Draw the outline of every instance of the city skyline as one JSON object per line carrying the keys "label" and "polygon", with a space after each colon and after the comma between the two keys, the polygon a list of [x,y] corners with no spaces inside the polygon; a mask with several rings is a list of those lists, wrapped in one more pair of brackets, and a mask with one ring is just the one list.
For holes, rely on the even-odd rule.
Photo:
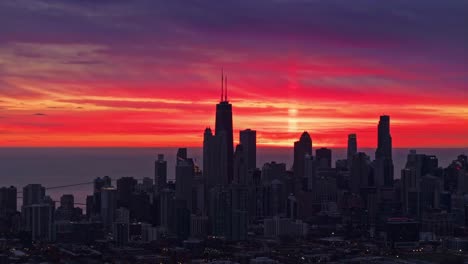
{"label": "city skyline", "polygon": [[[147,2],[65,3],[37,0],[2,2],[0,11],[8,26],[0,28],[0,64],[0,146],[5,147],[146,147],[201,147],[204,129],[209,125],[214,130],[214,105],[219,99],[219,74],[222,66],[228,76],[228,97],[233,106],[234,143],[238,143],[239,130],[250,128],[257,131],[257,145],[290,147],[301,132],[309,131],[315,146],[346,147],[348,133],[358,134],[360,148],[377,146],[375,119],[381,115],[391,115],[393,147],[468,147],[467,77],[466,52],[467,39],[463,31],[465,2],[452,1],[442,6],[432,1],[422,4],[398,1],[389,6],[369,2],[351,3],[297,1],[218,3]],[[255,27],[244,26],[253,23]]]}

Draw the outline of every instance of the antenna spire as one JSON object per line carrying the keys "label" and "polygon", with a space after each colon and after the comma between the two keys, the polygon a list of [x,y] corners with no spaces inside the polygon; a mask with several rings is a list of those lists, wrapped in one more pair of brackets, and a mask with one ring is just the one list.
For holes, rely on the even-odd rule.
{"label": "antenna spire", "polygon": [[225,101],[228,101],[227,96],[227,76],[225,76]]}
{"label": "antenna spire", "polygon": [[223,87],[224,83],[224,71],[222,67],[221,78],[221,101],[220,99],[221,103],[223,101],[224,85]]}

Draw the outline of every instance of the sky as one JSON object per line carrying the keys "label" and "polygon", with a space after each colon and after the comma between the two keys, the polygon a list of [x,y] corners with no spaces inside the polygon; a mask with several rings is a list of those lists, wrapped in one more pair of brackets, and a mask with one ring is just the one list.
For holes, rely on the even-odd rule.
{"label": "sky", "polygon": [[220,97],[220,74],[223,67],[228,79],[228,97],[233,106],[235,137],[237,142],[239,129],[257,129],[257,143],[263,146],[291,146],[304,130],[310,132],[314,146],[342,147],[346,145],[348,133],[357,133],[359,147],[375,147],[378,118],[381,114],[391,115],[391,130],[394,147],[468,147],[468,2],[461,0],[435,1],[314,0],[202,1],[110,0],[92,1],[0,0],[0,147],[108,147],[201,146],[204,128],[214,127],[215,107]]}

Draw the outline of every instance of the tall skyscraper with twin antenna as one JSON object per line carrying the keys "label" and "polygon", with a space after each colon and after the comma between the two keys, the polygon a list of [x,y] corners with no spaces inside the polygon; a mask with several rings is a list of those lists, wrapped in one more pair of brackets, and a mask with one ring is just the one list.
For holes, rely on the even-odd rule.
{"label": "tall skyscraper with twin antenna", "polygon": [[216,106],[215,136],[221,136],[221,134],[224,134],[224,139],[226,148],[224,151],[226,152],[227,164],[226,168],[227,170],[226,174],[228,178],[228,182],[231,182],[233,178],[233,151],[234,153],[233,144],[233,130],[232,109],[232,105],[229,103],[227,93],[227,76],[224,75],[224,72],[222,72],[221,77],[221,100]]}

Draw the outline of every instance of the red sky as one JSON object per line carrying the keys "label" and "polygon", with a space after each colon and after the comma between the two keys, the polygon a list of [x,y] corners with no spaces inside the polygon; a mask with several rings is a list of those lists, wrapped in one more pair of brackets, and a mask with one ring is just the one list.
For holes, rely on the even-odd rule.
{"label": "red sky", "polygon": [[[407,1],[397,1],[390,13],[369,1],[359,6],[338,7],[317,2],[313,5],[301,6],[300,1],[271,2],[267,7],[259,4],[244,10],[242,1],[236,6],[211,6],[204,8],[189,3],[169,4],[158,3],[152,10],[143,4],[108,3],[95,6],[35,0],[25,5],[22,1],[1,4],[0,23],[11,25],[0,29],[0,93],[0,147],[48,146],[201,146],[204,127],[214,126],[215,106],[220,94],[220,70],[223,66],[228,75],[229,99],[233,105],[235,140],[239,129],[257,129],[258,145],[291,146],[304,130],[309,131],[315,146],[345,146],[348,133],[357,133],[359,147],[372,147],[376,146],[376,127],[380,114],[391,115],[391,132],[395,147],[468,147],[468,72],[466,47],[468,42],[459,23],[466,19],[456,7],[450,7],[450,20],[435,2],[423,8],[408,5]],[[300,10],[317,12],[316,16]],[[373,17],[373,11],[382,13]],[[289,11],[296,10],[295,17]]]}

